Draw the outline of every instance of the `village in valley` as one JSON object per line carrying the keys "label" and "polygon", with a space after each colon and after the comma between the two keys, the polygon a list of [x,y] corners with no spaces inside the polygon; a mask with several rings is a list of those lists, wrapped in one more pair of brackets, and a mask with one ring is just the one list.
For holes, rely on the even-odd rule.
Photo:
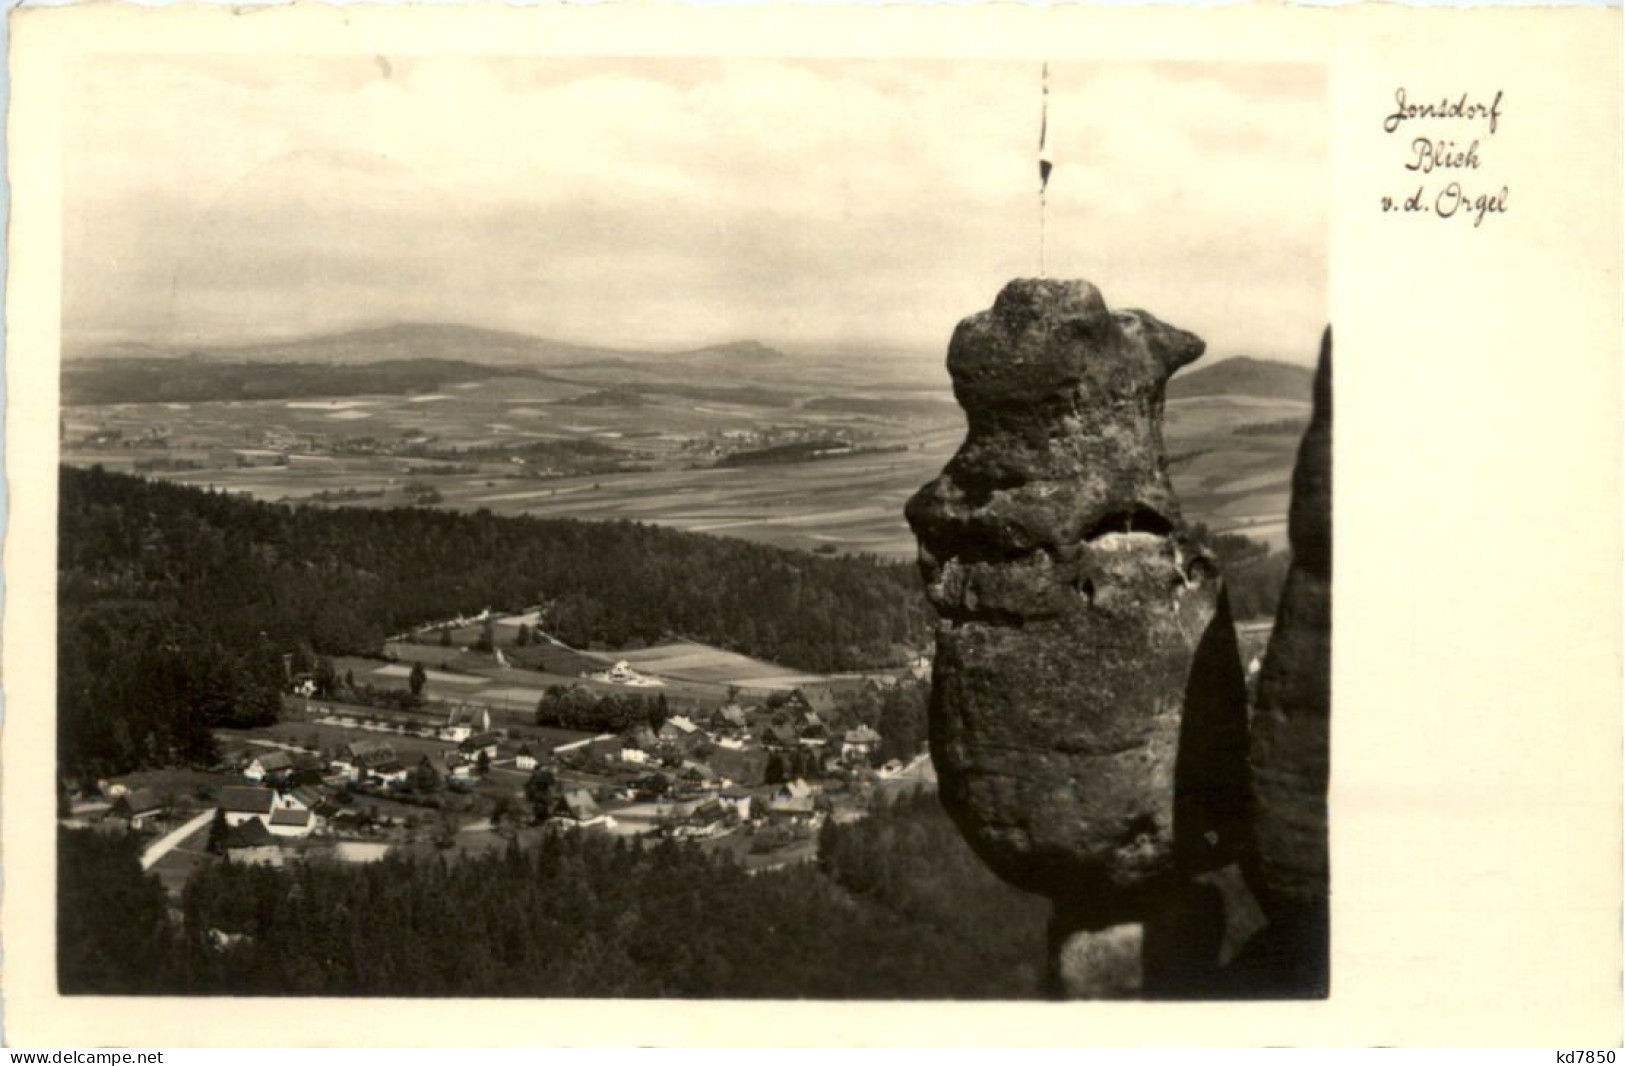
{"label": "village in valley", "polygon": [[[58,992],[67,995],[926,999],[1025,999],[1042,993],[1049,902],[998,875],[961,830],[959,794],[993,786],[932,762],[958,744],[948,714],[952,652],[933,660],[946,620],[921,582],[935,564],[907,519],[909,501],[956,461],[974,421],[944,358],[959,319],[987,303],[1018,261],[1006,227],[965,221],[1029,216],[1031,186],[965,170],[960,119],[995,99],[1036,105],[1036,65],[969,64],[945,85],[935,65],[607,61],[556,67],[458,57],[328,57],[138,58],[76,72],[64,146],[70,157],[56,420],[56,929]],[[1181,529],[1174,562],[1211,554],[1249,673],[1256,672],[1285,579],[1293,462],[1313,408],[1302,337],[1322,329],[1318,288],[1294,325],[1254,329],[1226,284],[1202,293],[1114,270],[1110,306],[1168,306],[1213,346],[1207,361],[1141,397],[1156,410],[1157,518]],[[803,103],[761,124],[762,102],[807,100],[833,115],[907,103],[910,119],[869,142],[757,136],[799,127]],[[465,112],[422,107],[448,78],[492,88],[491,113],[515,116],[514,136],[469,138]],[[1037,566],[1082,565],[1117,527],[1061,524],[1022,547]],[[612,167],[638,195],[605,199],[602,168],[578,166],[648,117],[628,100],[687,102],[620,145]],[[113,180],[148,161],[207,196],[167,198]],[[967,618],[997,611],[998,592],[967,576]],[[1145,73],[1183,101],[1229,88]],[[465,230],[451,234],[429,188],[466,207]],[[896,134],[933,114],[945,117],[927,142]],[[1007,489],[1001,465],[968,494]],[[1063,601],[1096,594],[1082,571]],[[969,542],[939,556],[972,566]]]}
{"label": "village in valley", "polygon": [[219,861],[278,867],[305,861],[372,862],[389,854],[471,856],[561,831],[678,840],[729,851],[749,871],[815,859],[818,829],[828,820],[857,821],[885,797],[936,785],[924,745],[924,694],[931,663],[914,649],[899,647],[897,669],[838,675],[811,675],[706,645],[679,641],[613,651],[570,648],[544,632],[544,608],[439,621],[386,641],[375,658],[284,655],[286,686],[276,723],[214,731],[220,763],[210,768],[160,768],[74,784],[63,798],[63,824],[142,837],[142,864],[176,897],[198,867]]}

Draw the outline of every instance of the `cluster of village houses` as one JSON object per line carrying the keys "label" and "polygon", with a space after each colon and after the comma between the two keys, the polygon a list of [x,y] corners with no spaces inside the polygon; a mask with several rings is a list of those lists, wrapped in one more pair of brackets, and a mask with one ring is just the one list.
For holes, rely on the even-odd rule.
{"label": "cluster of village houses", "polygon": [[[707,715],[672,715],[655,730],[648,725],[546,747],[492,729],[488,711],[477,705],[456,706],[444,719],[427,721],[421,713],[348,708],[322,719],[357,730],[435,738],[445,747],[403,754],[388,737],[360,735],[324,757],[310,751],[260,747],[239,757],[236,767],[249,784],[222,788],[217,801],[228,831],[224,845],[233,861],[277,863],[303,838],[361,838],[364,818],[355,804],[337,801],[341,793],[406,797],[425,791],[472,792],[495,771],[502,771],[510,793],[520,794],[529,775],[542,768],[559,775],[547,809],[536,812],[552,824],[617,831],[616,812],[634,806],[662,811],[659,821],[620,826],[620,833],[655,832],[677,837],[715,837],[743,824],[800,836],[816,828],[829,809],[820,799],[824,778],[867,773],[883,738],[867,725],[835,728],[835,697],[825,689],[800,690],[771,711],[726,703]],[[152,788],[118,794],[109,815],[141,830],[168,814],[169,803]],[[880,768],[881,777],[904,771],[898,764]],[[772,761],[780,763],[772,785],[765,783]]]}

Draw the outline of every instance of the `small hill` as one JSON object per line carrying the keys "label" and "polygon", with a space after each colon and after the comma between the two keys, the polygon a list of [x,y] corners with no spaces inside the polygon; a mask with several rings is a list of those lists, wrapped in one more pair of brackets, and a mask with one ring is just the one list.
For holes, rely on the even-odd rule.
{"label": "small hill", "polygon": [[1309,401],[1311,397],[1313,377],[1312,368],[1282,362],[1239,356],[1177,374],[1170,382],[1167,391],[1168,399],[1180,399],[1208,396],[1231,395]]}
{"label": "small hill", "polygon": [[675,358],[702,357],[720,357],[741,362],[751,362],[780,360],[785,358],[785,353],[754,340],[742,340],[718,344],[674,353]]}

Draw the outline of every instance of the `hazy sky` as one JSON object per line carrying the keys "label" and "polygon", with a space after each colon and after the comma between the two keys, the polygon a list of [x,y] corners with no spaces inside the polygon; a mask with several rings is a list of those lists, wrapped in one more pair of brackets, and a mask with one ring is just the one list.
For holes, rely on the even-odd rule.
{"label": "hazy sky", "polygon": [[[988,305],[1004,280],[1038,273],[1037,141],[1039,68],[1037,63],[574,60],[366,57],[116,58],[79,71],[66,113],[64,332],[69,341],[124,339],[178,342],[288,336],[403,320],[456,321],[599,344],[679,348],[746,336],[795,349],[848,342],[941,351],[957,318]],[[1114,306],[1142,306],[1209,339],[1211,355],[1251,353],[1309,361],[1326,317],[1328,181],[1323,71],[1297,66],[1053,63],[1048,273],[1094,279]]]}

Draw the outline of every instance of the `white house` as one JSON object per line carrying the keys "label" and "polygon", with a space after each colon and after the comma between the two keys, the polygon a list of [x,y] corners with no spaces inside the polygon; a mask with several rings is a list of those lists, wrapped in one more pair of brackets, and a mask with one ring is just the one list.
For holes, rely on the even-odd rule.
{"label": "white house", "polygon": [[300,789],[277,795],[267,826],[273,835],[281,837],[304,837],[320,827],[321,821],[314,809],[320,798],[309,789]]}
{"label": "white house", "polygon": [[258,783],[268,777],[289,773],[293,768],[293,762],[288,753],[278,750],[274,750],[256,756],[243,772],[244,776]]}
{"label": "white house", "polygon": [[392,761],[375,764],[365,770],[366,777],[388,785],[403,784],[408,780],[409,772],[407,768],[398,761]]}
{"label": "white house", "polygon": [[290,807],[279,807],[272,812],[268,827],[271,834],[278,837],[306,837],[316,828],[317,816],[309,809]]}
{"label": "white house", "polygon": [[841,753],[842,759],[857,760],[865,760],[870,757],[882,740],[881,736],[868,725],[861,724],[855,728],[848,730],[844,735]]}
{"label": "white house", "polygon": [[393,747],[389,742],[382,740],[358,740],[347,744],[330,764],[335,771],[343,773],[348,779],[354,781],[370,775],[381,776],[376,774],[376,767],[397,762]]}
{"label": "white house", "polygon": [[476,733],[487,733],[491,729],[488,709],[478,705],[459,705],[454,707],[449,714],[446,722],[439,731],[439,735],[442,739],[458,742],[464,741]]}

